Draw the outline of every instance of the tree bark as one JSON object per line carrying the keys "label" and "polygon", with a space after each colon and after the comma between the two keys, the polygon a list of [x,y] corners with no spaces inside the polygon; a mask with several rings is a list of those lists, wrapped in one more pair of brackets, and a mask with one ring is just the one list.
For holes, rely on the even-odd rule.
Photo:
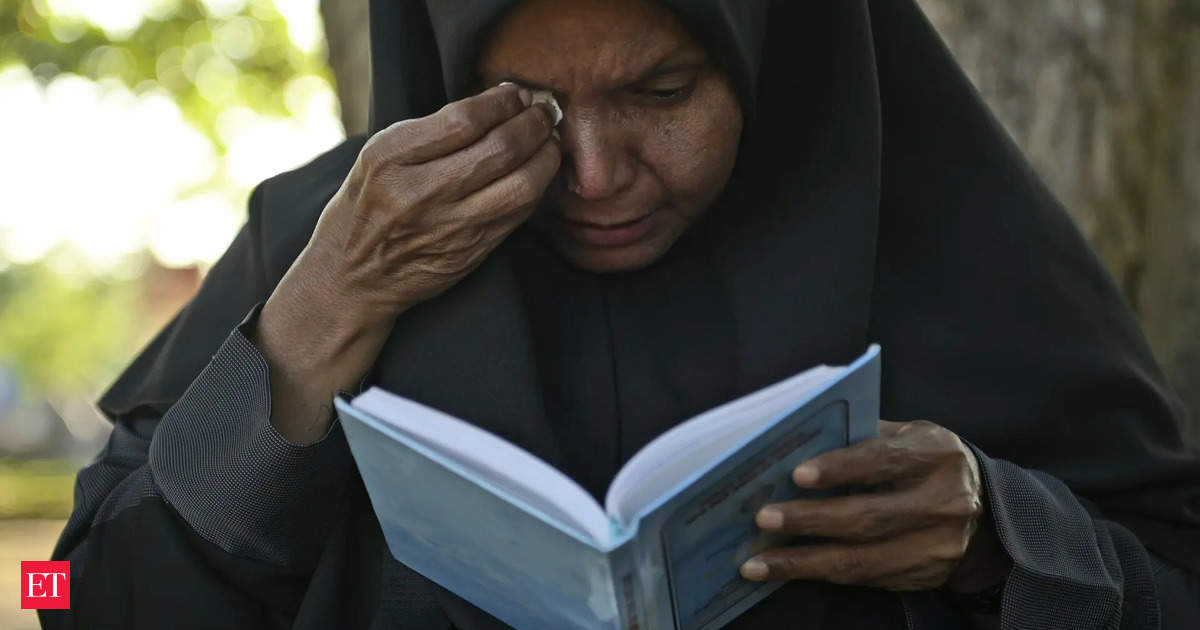
{"label": "tree bark", "polygon": [[918,0],[990,106],[1085,233],[1136,311],[1162,367],[1192,413],[1191,436],[1200,440],[1200,249],[1200,129],[1200,4],[1195,0]]}

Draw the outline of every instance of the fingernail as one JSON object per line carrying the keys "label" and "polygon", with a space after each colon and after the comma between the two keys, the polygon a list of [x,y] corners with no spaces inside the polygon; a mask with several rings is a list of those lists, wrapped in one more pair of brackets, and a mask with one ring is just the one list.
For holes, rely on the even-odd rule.
{"label": "fingernail", "polygon": [[740,572],[745,579],[759,581],[767,579],[769,571],[766,563],[756,558],[752,558],[741,565]]}
{"label": "fingernail", "polygon": [[557,128],[553,128],[550,135],[556,140],[556,141],[561,142],[561,135]]}
{"label": "fingernail", "polygon": [[563,112],[552,91],[534,91],[533,96],[534,102],[545,105],[551,117],[552,123],[555,127],[563,119]]}
{"label": "fingernail", "polygon": [[[519,87],[518,92],[518,96],[524,106],[528,107],[532,104],[533,98],[532,94],[529,89],[523,87]],[[517,84],[511,81],[505,81],[498,84],[497,87],[516,86]]]}
{"label": "fingernail", "polygon": [[819,476],[819,472],[817,468],[809,464],[800,464],[793,472],[793,480],[797,485],[804,486],[815,484]]}
{"label": "fingernail", "polygon": [[781,510],[775,507],[765,507],[758,512],[756,516],[756,523],[760,528],[767,529],[778,529],[783,526],[784,516]]}

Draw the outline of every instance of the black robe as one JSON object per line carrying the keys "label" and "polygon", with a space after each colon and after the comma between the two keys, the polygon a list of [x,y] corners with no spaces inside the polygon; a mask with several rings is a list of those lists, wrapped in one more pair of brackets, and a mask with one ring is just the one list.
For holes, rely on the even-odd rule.
{"label": "black robe", "polygon": [[[930,419],[956,432],[976,448],[997,533],[1014,564],[1004,589],[1002,624],[1014,628],[1195,628],[1200,619],[1200,459],[1180,438],[1185,412],[1163,379],[1128,308],[1079,234],[989,113],[911,0],[668,1],[735,80],[748,119],[735,173],[721,199],[660,262],[641,272],[600,277],[569,268],[524,228],[504,243],[479,270],[443,296],[404,313],[367,380],[465,418],[528,449],[600,494],[622,462],[654,436],[698,411],[820,363],[843,363],[874,341],[884,346],[883,416],[893,420]],[[388,553],[338,424],[315,446],[291,446],[270,426],[270,385],[265,361],[247,338],[259,308],[310,236],[321,210],[350,168],[363,142],[354,138],[302,168],[266,181],[252,195],[249,220],[195,297],[116,382],[99,404],[115,425],[109,445],[79,476],[75,510],[52,557],[72,561],[72,610],[41,612],[45,627],[491,628],[502,624],[399,564]],[[372,2],[373,128],[431,111],[475,87],[469,71],[479,33],[510,2],[479,0],[393,0]],[[791,583],[734,622],[733,627],[957,627],[964,619],[939,591],[900,595],[864,588]]]}

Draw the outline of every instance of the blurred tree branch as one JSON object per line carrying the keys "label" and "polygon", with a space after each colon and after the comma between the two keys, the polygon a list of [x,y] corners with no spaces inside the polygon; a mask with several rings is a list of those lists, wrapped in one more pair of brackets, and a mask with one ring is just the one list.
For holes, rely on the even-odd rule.
{"label": "blurred tree branch", "polygon": [[[49,83],[62,74],[71,73],[106,83],[116,81],[138,94],[165,90],[190,123],[206,134],[218,151],[227,150],[218,131],[219,115],[225,111],[250,109],[264,116],[290,116],[286,86],[294,79],[313,75],[330,79],[322,54],[300,50],[290,39],[287,23],[271,0],[249,0],[233,15],[210,16],[198,0],[180,0],[163,13],[143,20],[130,33],[114,36],[87,22],[54,12],[44,0],[0,0],[0,70],[11,64],[25,65],[40,82]],[[16,374],[23,398],[89,396],[113,377],[170,313],[155,312],[155,308],[177,309],[186,295],[148,295],[161,288],[194,290],[194,283],[156,279],[156,266],[146,253],[144,262],[125,265],[124,269],[141,269],[135,276],[94,276],[76,271],[87,268],[68,247],[61,247],[28,264],[10,264],[0,251],[0,370]],[[232,186],[219,169],[205,186],[208,190],[228,191]],[[206,75],[222,89],[203,90]],[[55,168],[61,165],[44,163],[31,168]],[[173,155],[154,157],[171,161]]]}
{"label": "blurred tree branch", "polygon": [[[34,0],[0,0],[0,25],[16,25],[16,29],[0,28],[0,66],[12,61],[26,65],[41,79],[47,81],[66,71],[92,79],[115,78],[136,91],[153,87],[166,89],[192,122],[221,144],[215,131],[216,117],[222,108],[243,104],[263,114],[287,115],[282,85],[295,76],[312,74],[332,79],[321,57],[300,51],[289,39],[287,24],[270,0],[248,0],[241,13],[220,17],[208,16],[198,0],[180,0],[173,11],[160,19],[146,19],[126,39],[114,40],[97,27],[54,14],[43,14],[45,3]],[[197,87],[197,75],[205,63],[216,56],[229,63],[226,72],[234,87],[217,102],[205,97]],[[239,41],[244,50],[234,51],[230,44]]]}

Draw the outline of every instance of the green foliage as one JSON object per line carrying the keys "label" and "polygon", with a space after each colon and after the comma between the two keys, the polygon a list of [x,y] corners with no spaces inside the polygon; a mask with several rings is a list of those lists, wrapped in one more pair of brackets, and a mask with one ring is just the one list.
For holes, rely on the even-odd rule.
{"label": "green foliage", "polygon": [[31,461],[8,460],[0,459],[0,519],[19,518],[66,518],[71,512],[75,474],[80,466],[77,462],[63,459]]}
{"label": "green foliage", "polygon": [[[94,25],[53,13],[45,0],[0,0],[0,68],[14,63],[25,65],[43,82],[63,73],[72,73],[96,80],[118,80],[136,92],[166,89],[191,123],[207,135],[220,152],[226,149],[216,129],[219,113],[233,107],[246,107],[264,115],[289,115],[284,88],[293,78],[313,75],[333,80],[321,51],[306,53],[290,41],[287,24],[271,0],[249,0],[237,15],[210,16],[198,0],[163,1],[168,9],[145,20],[127,37],[115,39]],[[88,272],[57,271],[49,260],[7,267],[0,259],[0,362],[15,366],[24,399],[70,397],[90,399],[128,363],[153,326],[137,279],[96,276]],[[219,176],[207,186],[222,191],[229,186]]]}
{"label": "green foliage", "polygon": [[322,55],[300,51],[288,37],[287,24],[270,0],[248,0],[244,9],[234,16],[210,17],[197,0],[180,0],[169,14],[161,19],[147,19],[126,39],[114,42],[100,28],[50,13],[42,0],[0,0],[0,66],[15,62],[29,66],[39,78],[46,80],[66,71],[94,79],[115,78],[137,91],[160,87],[169,91],[192,123],[206,132],[221,146],[215,131],[216,116],[225,108],[241,104],[263,114],[285,114],[287,110],[282,87],[292,77],[314,75],[333,80]]}
{"label": "green foliage", "polygon": [[131,359],[139,342],[138,333],[145,326],[139,319],[139,290],[136,281],[62,274],[43,264],[13,266],[0,274],[0,362],[16,364],[23,392],[36,398],[76,395],[92,397]]}

